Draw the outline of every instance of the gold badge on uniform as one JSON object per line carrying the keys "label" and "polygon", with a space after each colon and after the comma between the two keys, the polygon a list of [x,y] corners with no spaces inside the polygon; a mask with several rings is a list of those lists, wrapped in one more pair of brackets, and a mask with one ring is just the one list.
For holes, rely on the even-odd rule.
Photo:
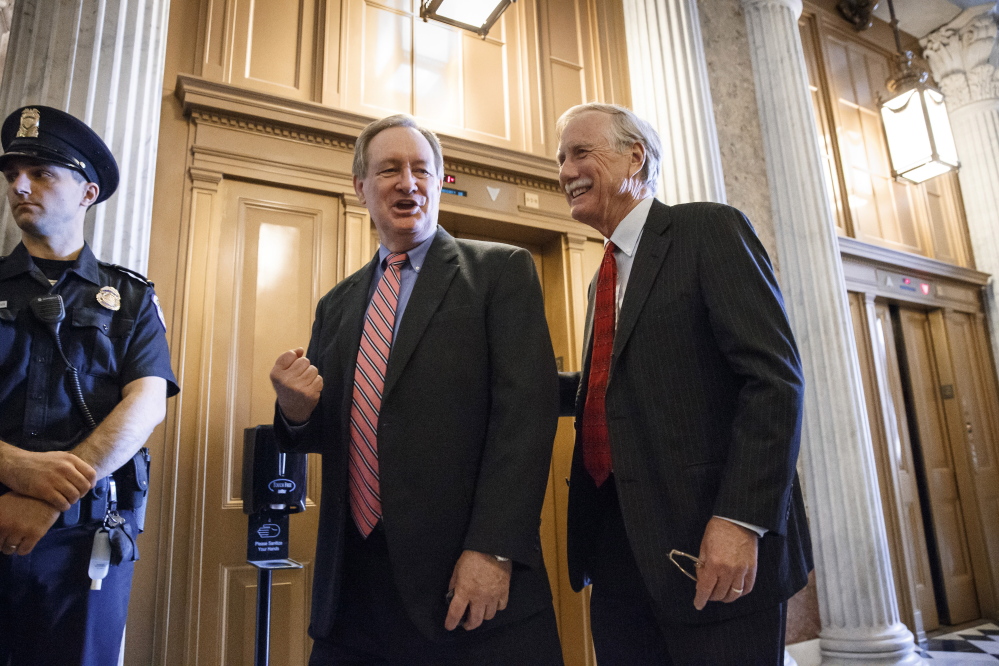
{"label": "gold badge on uniform", "polygon": [[119,293],[114,287],[106,286],[100,289],[96,297],[99,304],[108,309],[114,311],[119,311],[121,304],[121,298]]}
{"label": "gold badge on uniform", "polygon": [[38,109],[28,108],[22,111],[19,128],[15,137],[37,138],[39,135],[39,129],[40,113]]}

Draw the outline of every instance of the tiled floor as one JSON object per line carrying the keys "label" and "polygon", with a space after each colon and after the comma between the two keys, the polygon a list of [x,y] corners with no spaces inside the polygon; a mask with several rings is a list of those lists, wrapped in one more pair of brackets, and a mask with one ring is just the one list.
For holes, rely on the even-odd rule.
{"label": "tiled floor", "polygon": [[991,623],[985,623],[972,628],[964,629],[930,638],[921,648],[922,657],[942,665],[967,665],[986,664],[999,665],[999,626]]}

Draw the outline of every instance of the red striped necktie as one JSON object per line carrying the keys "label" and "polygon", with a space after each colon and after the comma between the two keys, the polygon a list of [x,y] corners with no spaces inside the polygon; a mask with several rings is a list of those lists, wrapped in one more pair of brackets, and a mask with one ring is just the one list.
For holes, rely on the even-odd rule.
{"label": "red striped necktie", "polygon": [[407,253],[392,253],[386,259],[386,268],[367,310],[356,362],[350,423],[349,486],[351,514],[361,534],[366,538],[381,519],[381,510],[377,440],[377,428],[388,361],[391,349],[401,282],[401,267],[407,260]]}
{"label": "red striped necktie", "polygon": [[606,480],[613,469],[606,416],[606,393],[611,362],[615,329],[617,266],[614,255],[615,245],[608,241],[598,275],[593,318],[592,347],[582,425],[583,458],[585,467],[599,488]]}

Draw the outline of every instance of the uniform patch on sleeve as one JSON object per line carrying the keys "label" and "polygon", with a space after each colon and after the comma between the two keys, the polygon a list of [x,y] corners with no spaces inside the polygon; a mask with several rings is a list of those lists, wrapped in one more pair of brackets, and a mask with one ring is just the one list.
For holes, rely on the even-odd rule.
{"label": "uniform patch on sleeve", "polygon": [[151,292],[152,301],[156,309],[157,314],[160,321],[166,333],[167,327],[164,314],[161,307],[157,296],[155,292]]}

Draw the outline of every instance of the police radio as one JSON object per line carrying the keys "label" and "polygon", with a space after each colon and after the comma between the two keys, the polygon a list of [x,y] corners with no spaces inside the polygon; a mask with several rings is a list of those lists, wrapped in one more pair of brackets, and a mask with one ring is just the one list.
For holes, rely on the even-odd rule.
{"label": "police radio", "polygon": [[65,318],[66,313],[62,296],[58,294],[47,294],[34,298],[29,302],[29,306],[34,316],[40,321],[45,324],[53,337],[58,351],[67,369],[71,387],[70,395],[77,407],[81,412],[90,430],[96,429],[96,423],[89,409],[84,400],[77,370],[69,361],[63,351],[59,334],[61,323]]}

